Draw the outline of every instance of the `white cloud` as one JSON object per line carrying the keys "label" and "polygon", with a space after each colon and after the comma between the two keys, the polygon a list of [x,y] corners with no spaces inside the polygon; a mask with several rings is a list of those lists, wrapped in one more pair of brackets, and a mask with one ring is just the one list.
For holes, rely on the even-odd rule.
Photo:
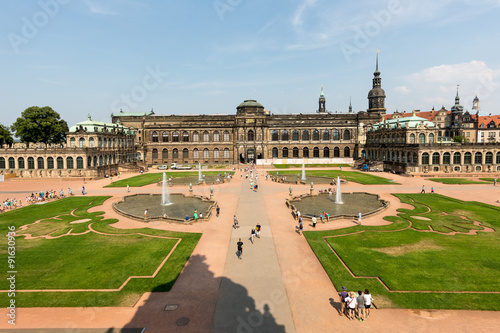
{"label": "white cloud", "polygon": [[400,93],[406,94],[410,92],[411,90],[406,86],[398,86],[393,89]]}
{"label": "white cloud", "polygon": [[317,0],[304,0],[296,10],[292,19],[292,24],[294,28],[295,29],[300,30],[303,24],[303,17],[304,13],[308,7],[314,6],[316,4]]}
{"label": "white cloud", "polygon": [[85,3],[89,9],[91,13],[101,15],[119,15],[118,13],[109,9],[105,8],[102,4],[89,1],[85,1]]}

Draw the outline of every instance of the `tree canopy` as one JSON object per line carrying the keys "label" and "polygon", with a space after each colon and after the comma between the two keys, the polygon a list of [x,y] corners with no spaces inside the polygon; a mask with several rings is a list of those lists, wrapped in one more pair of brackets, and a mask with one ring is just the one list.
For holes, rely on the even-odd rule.
{"label": "tree canopy", "polygon": [[57,144],[65,142],[65,134],[68,130],[68,126],[65,120],[60,119],[60,115],[50,107],[46,106],[44,107],[32,106],[23,111],[21,117],[18,118],[11,127],[17,137],[23,142],[27,143],[32,142],[37,143],[41,142],[46,144],[53,143]]}
{"label": "tree canopy", "polygon": [[6,144],[11,145],[12,145],[14,141],[10,131],[9,127],[0,124],[0,145]]}

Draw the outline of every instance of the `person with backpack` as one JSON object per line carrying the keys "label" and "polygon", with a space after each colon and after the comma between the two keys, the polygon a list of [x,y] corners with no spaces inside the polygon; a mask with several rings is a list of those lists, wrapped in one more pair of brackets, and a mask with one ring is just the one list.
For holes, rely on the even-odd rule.
{"label": "person with backpack", "polygon": [[349,295],[345,299],[347,305],[348,313],[347,317],[350,319],[355,319],[356,317],[356,313],[355,311],[357,302],[356,298],[356,294],[354,292],[350,292]]}

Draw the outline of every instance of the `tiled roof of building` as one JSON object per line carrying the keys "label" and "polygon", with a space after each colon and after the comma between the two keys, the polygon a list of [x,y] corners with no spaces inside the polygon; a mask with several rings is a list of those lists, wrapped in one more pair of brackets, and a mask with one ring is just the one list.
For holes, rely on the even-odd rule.
{"label": "tiled roof of building", "polygon": [[489,115],[487,116],[479,116],[478,124],[479,128],[487,128],[489,124],[493,121],[496,127],[499,127],[500,125],[500,115]]}

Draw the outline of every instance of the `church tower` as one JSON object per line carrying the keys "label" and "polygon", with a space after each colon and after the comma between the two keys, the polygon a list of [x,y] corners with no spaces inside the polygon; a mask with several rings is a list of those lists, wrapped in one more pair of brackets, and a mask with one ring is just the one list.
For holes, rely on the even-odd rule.
{"label": "church tower", "polygon": [[477,94],[473,100],[473,103],[472,110],[476,110],[477,112],[480,111],[479,98],[478,100]]}
{"label": "church tower", "polygon": [[318,113],[326,113],[326,101],[323,89],[323,85],[321,88],[321,91],[319,99],[319,106]]}
{"label": "church tower", "polygon": [[376,65],[376,71],[374,72],[373,85],[372,89],[369,92],[368,97],[369,103],[369,107],[367,110],[368,113],[377,112],[384,114],[386,113],[385,102],[385,96],[386,98],[385,92],[381,87],[381,82],[380,73],[378,67],[378,52],[377,50]]}

